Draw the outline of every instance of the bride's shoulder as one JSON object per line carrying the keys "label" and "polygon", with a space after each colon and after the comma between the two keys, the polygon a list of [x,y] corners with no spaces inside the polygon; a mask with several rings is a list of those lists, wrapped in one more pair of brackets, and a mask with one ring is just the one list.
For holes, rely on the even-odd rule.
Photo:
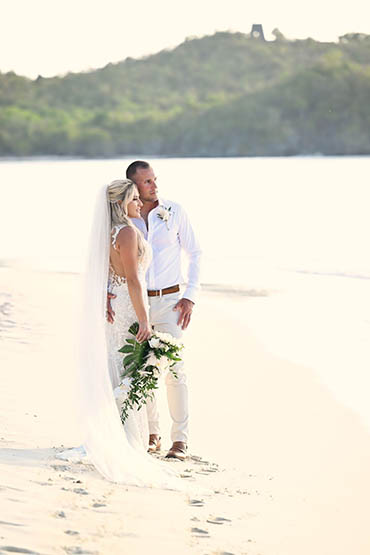
{"label": "bride's shoulder", "polygon": [[137,236],[136,232],[134,228],[126,224],[118,224],[113,226],[111,232],[112,245],[116,250],[117,244],[120,246],[123,244],[130,246],[132,243],[133,247],[137,241]]}

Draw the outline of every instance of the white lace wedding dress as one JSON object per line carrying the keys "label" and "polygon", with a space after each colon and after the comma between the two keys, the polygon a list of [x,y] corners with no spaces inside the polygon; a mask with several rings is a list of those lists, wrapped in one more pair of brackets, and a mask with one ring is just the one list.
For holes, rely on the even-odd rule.
{"label": "white lace wedding dress", "polygon": [[[115,313],[114,321],[113,325],[107,322],[106,326],[109,363],[108,364],[110,377],[113,389],[117,387],[122,380],[121,375],[123,369],[122,362],[124,355],[118,351],[125,344],[125,340],[134,337],[127,331],[133,323],[138,321],[129,293],[127,284],[125,278],[116,273],[110,262],[109,273],[110,291],[117,296],[111,302],[112,308]],[[146,410],[145,407],[140,410],[132,410],[129,415],[125,423],[124,427],[127,438],[133,448],[147,450],[148,446],[149,433]],[[152,253],[150,245],[144,239],[144,250],[138,258],[138,275],[143,292],[146,292],[146,288],[145,273],[151,261]],[[119,233],[124,226],[125,225],[115,225],[112,230],[112,246],[116,249],[116,242]],[[144,295],[144,301],[149,312],[149,307],[146,295]],[[126,379],[126,387],[130,387],[130,380]],[[119,400],[117,400],[118,408],[120,408]]]}
{"label": "white lace wedding dress", "polygon": [[[73,462],[93,464],[98,471],[108,480],[129,485],[164,488],[182,491],[185,489],[182,481],[167,463],[158,461],[147,453],[148,431],[145,407],[138,411],[133,409],[123,427],[113,391],[120,381],[120,374],[122,366],[122,354],[118,352],[128,334],[128,329],[137,319],[124,278],[117,275],[112,268],[109,255],[111,244],[115,245],[116,238],[122,226],[111,230],[109,206],[107,202],[107,192],[105,186],[98,195],[90,240],[89,256],[83,294],[84,300],[82,315],[78,394],[79,402],[77,423],[81,429],[82,446],[56,454],[57,458]],[[138,262],[139,275],[144,293],[146,290],[145,273],[151,258],[151,251],[147,242]],[[118,296],[113,301],[115,320],[113,325],[106,323],[106,300],[108,275],[112,292]]]}

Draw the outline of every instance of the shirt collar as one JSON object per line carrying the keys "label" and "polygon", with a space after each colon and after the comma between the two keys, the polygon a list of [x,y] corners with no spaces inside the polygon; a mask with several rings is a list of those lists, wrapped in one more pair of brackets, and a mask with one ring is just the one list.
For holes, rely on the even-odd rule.
{"label": "shirt collar", "polygon": [[159,203],[157,207],[156,208],[160,207],[158,206],[163,206],[167,208],[169,205],[169,201],[166,201],[168,200],[161,198],[163,197],[158,197],[158,201]]}
{"label": "shirt collar", "polygon": [[[163,206],[167,208],[169,206],[169,202],[162,198],[163,197],[158,197],[158,203],[159,203],[148,215],[156,213],[156,212],[160,206]],[[132,220],[136,222],[140,222],[146,228],[145,222],[143,218],[141,217],[139,218],[132,218]]]}

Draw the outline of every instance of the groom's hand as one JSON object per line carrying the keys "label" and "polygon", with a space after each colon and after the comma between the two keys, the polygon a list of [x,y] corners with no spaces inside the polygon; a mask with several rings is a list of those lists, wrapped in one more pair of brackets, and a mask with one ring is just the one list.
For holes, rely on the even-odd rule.
{"label": "groom's hand", "polygon": [[112,324],[114,323],[114,319],[115,313],[112,308],[111,305],[111,299],[117,298],[115,297],[117,296],[113,294],[108,292],[107,295],[107,314],[106,312],[107,321]]}
{"label": "groom's hand", "polygon": [[179,315],[177,325],[181,326],[184,331],[187,328],[190,321],[193,307],[194,303],[188,299],[182,297],[177,303],[173,309],[175,311],[179,311]]}

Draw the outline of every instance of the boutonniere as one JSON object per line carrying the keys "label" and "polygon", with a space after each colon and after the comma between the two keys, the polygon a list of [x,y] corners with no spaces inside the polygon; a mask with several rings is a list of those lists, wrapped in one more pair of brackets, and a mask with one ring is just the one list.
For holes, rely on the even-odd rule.
{"label": "boutonniere", "polygon": [[167,230],[168,229],[169,229],[168,225],[168,221],[170,217],[171,213],[171,207],[168,207],[168,208],[162,205],[160,206],[159,206],[157,215],[160,219],[166,223]]}

